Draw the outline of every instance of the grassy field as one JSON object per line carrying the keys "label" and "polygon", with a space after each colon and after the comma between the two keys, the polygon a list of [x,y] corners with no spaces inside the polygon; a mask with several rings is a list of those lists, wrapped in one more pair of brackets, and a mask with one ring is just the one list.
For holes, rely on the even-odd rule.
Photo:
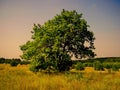
{"label": "grassy field", "polygon": [[86,67],[84,71],[79,71],[71,70],[70,72],[60,73],[50,73],[52,74],[37,72],[39,73],[34,73],[30,71],[29,70],[29,65],[19,65],[16,67],[12,67],[8,64],[0,64],[0,90],[120,90],[120,71],[111,71],[111,72],[107,70],[103,71],[96,71],[91,67]]}

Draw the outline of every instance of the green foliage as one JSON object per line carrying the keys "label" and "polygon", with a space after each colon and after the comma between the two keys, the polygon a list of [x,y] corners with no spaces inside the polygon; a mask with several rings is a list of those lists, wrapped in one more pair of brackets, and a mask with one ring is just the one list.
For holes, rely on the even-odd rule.
{"label": "green foliage", "polygon": [[75,70],[84,70],[85,69],[83,64],[80,62],[77,63],[75,68],[77,69]]}
{"label": "green foliage", "polygon": [[0,62],[2,65],[5,61],[5,58],[0,58]]}
{"label": "green foliage", "polygon": [[8,59],[4,58],[0,58],[0,62],[1,64],[5,63],[6,64],[10,64],[12,66],[17,66],[17,64],[19,64],[23,65],[24,63],[24,65],[29,64],[31,63],[28,61],[23,60],[23,61],[18,58]]}
{"label": "green foliage", "polygon": [[103,63],[104,68],[108,69],[112,69],[114,71],[118,71],[120,67],[120,63],[119,62],[115,63],[117,62],[107,62]]}
{"label": "green foliage", "polygon": [[94,65],[94,69],[97,70],[104,70],[104,68],[102,64],[103,63],[98,62],[100,61],[95,61],[93,67]]}
{"label": "green foliage", "polygon": [[22,61],[18,64],[23,65],[31,64],[30,63],[30,61]]}
{"label": "green foliage", "polygon": [[86,67],[93,67],[93,63],[87,62],[85,62],[84,65]]}
{"label": "green foliage", "polygon": [[23,52],[23,55],[20,57],[27,60],[31,60],[31,70],[35,69],[35,71],[39,71],[39,69],[47,69],[49,72],[52,68],[52,70],[62,71],[69,70],[70,66],[72,65],[71,58],[73,56],[75,56],[77,58],[91,58],[95,56],[95,53],[93,52],[94,46],[94,42],[95,38],[93,32],[89,30],[88,31],[89,26],[85,20],[85,19],[82,18],[82,14],[78,14],[75,10],[73,11],[68,11],[63,9],[63,10],[60,14],[55,16],[52,20],[49,20],[43,25],[42,26],[38,24],[39,25],[34,24],[34,25],[32,33],[32,40],[21,46],[20,47]]}
{"label": "green foliage", "polygon": [[18,64],[19,63],[15,60],[12,60],[10,63],[11,66],[17,66]]}
{"label": "green foliage", "polygon": [[112,68],[113,63],[103,63],[104,68],[108,69]]}
{"label": "green foliage", "polygon": [[119,67],[117,63],[116,63],[112,65],[112,70],[115,71],[119,71]]}
{"label": "green foliage", "polygon": [[44,71],[47,67],[47,63],[45,63],[44,59],[42,57],[38,56],[36,58],[35,56],[33,60],[32,58],[32,62],[31,65],[30,70],[36,72],[40,70],[38,69],[44,69]]}

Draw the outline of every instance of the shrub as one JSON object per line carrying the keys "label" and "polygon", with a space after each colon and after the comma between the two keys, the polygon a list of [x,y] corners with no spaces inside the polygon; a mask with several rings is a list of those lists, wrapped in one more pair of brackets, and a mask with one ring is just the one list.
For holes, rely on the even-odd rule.
{"label": "shrub", "polygon": [[108,69],[112,68],[112,63],[105,63],[103,64],[104,68]]}
{"label": "shrub", "polygon": [[98,61],[95,61],[93,65],[95,70],[104,70],[103,64]]}
{"label": "shrub", "polygon": [[17,66],[19,63],[15,60],[11,60],[10,65],[13,66]]}
{"label": "shrub", "polygon": [[112,66],[112,70],[115,71],[119,71],[119,67],[118,64],[113,64]]}
{"label": "shrub", "polygon": [[89,62],[87,62],[83,64],[85,65],[83,66],[88,67],[93,67],[93,63]]}
{"label": "shrub", "polygon": [[0,58],[0,63],[2,63],[0,64],[5,63],[5,58]]}
{"label": "shrub", "polygon": [[84,70],[85,69],[83,64],[80,62],[77,63],[75,68],[77,69],[75,70]]}

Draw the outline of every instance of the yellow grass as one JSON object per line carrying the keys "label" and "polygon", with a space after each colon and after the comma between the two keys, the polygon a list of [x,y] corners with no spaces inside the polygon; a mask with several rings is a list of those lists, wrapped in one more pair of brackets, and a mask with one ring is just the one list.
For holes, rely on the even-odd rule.
{"label": "yellow grass", "polygon": [[39,73],[34,73],[30,71],[29,70],[29,65],[19,65],[16,67],[11,67],[10,65],[6,64],[0,64],[0,90],[120,90],[120,71],[116,72],[107,73],[109,72],[107,71],[94,71],[94,69],[90,67],[88,67],[83,71],[81,71],[71,70],[71,72],[61,73],[55,73],[49,74],[38,72]]}

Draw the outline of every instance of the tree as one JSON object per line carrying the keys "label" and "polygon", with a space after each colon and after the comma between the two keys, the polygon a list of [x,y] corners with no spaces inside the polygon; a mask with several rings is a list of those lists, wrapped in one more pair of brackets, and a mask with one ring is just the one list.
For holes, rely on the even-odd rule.
{"label": "tree", "polygon": [[76,67],[75,66],[76,70],[84,70],[85,69],[85,65],[84,67],[83,63],[79,62],[77,62]]}
{"label": "tree", "polygon": [[93,65],[94,69],[97,70],[104,70],[103,64],[99,61],[95,61]]}
{"label": "tree", "polygon": [[95,53],[92,51],[95,49],[94,46],[94,42],[95,38],[93,32],[87,29],[90,27],[88,26],[86,20],[82,18],[82,14],[78,14],[75,10],[72,11],[64,10],[64,8],[60,14],[55,16],[52,20],[48,20],[44,25],[41,26],[39,23],[38,25],[34,24],[33,31],[31,32],[32,34],[32,40],[28,42],[20,47],[23,52],[22,58],[27,60],[31,60],[31,68],[33,68],[32,70],[38,71],[40,69],[54,70],[61,71],[69,70],[70,66],[72,65],[71,61],[71,57],[75,56],[77,58],[91,58],[95,56]]}

